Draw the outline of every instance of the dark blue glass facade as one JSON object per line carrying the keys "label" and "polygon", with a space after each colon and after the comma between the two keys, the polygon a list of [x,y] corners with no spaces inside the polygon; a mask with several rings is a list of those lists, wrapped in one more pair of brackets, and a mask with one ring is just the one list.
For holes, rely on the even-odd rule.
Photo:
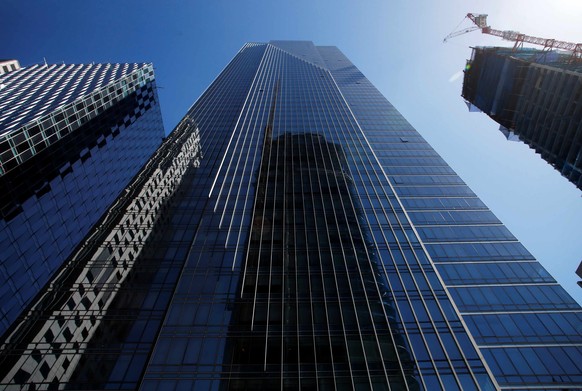
{"label": "dark blue glass facade", "polygon": [[95,64],[91,65],[58,65],[26,67],[0,76],[3,87],[0,91],[0,182],[1,194],[0,245],[0,299],[3,303],[0,314],[0,333],[4,333],[61,266],[71,253],[160,144],[164,133],[151,64]]}
{"label": "dark blue glass facade", "polygon": [[6,340],[0,358],[0,384],[33,384],[37,387],[188,390],[303,389],[451,390],[574,389],[582,387],[581,309],[424,140],[336,47],[316,47],[310,42],[247,43],[199,99],[110,210]]}

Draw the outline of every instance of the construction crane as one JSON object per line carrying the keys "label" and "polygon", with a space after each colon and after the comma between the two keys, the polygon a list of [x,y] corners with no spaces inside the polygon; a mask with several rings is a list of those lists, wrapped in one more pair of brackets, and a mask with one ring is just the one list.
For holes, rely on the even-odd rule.
{"label": "construction crane", "polygon": [[571,52],[574,59],[580,59],[582,56],[582,43],[574,43],[536,37],[523,34],[515,31],[507,30],[504,31],[491,28],[487,23],[487,14],[476,14],[468,13],[461,23],[466,19],[471,20],[474,25],[468,28],[450,33],[447,37],[444,38],[443,42],[447,42],[451,38],[477,30],[481,30],[483,34],[487,34],[501,37],[502,39],[514,42],[514,50],[521,48],[524,42],[543,46],[544,50],[561,49]]}

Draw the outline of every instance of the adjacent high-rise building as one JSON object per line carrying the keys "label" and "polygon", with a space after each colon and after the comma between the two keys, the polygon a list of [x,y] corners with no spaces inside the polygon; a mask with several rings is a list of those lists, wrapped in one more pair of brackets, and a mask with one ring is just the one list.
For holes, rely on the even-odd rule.
{"label": "adjacent high-rise building", "polygon": [[160,109],[156,93],[152,64],[36,65],[19,69],[11,63],[10,71],[0,76],[0,300],[0,333],[4,333],[32,300],[51,279],[59,268],[161,143],[164,135]]}
{"label": "adjacent high-rise building", "polygon": [[0,60],[0,75],[20,69],[20,65],[18,61],[19,60]]}
{"label": "adjacent high-rise building", "polygon": [[484,112],[501,125],[500,129],[508,139],[519,139],[526,143],[580,189],[582,189],[582,60],[566,52],[531,49],[517,49],[494,47],[478,47],[474,49],[465,69],[462,94],[470,107],[475,107]]}
{"label": "adjacent high-rise building", "polygon": [[196,103],[15,325],[3,337],[0,358],[0,382],[4,387],[30,385],[36,389],[59,388],[65,389],[220,390],[286,389],[469,390],[577,389],[582,387],[582,310],[416,131],[338,49],[305,42],[272,41],[245,44]]}

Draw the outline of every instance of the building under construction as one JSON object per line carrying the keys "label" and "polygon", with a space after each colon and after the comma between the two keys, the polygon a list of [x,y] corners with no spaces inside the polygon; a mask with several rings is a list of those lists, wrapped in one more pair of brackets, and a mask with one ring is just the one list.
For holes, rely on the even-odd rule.
{"label": "building under construction", "polygon": [[510,139],[518,138],[530,146],[580,189],[582,189],[582,62],[570,53],[561,51],[524,48],[478,47],[473,49],[473,53],[465,68],[462,95],[471,109],[478,108],[500,124],[500,129]]}

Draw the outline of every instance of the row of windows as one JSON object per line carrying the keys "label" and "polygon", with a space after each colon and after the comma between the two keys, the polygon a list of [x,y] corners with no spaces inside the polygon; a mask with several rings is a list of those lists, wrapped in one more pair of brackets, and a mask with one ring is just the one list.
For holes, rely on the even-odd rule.
{"label": "row of windows", "polygon": [[433,150],[375,150],[375,155],[380,158],[380,157],[384,158],[387,164],[391,164],[391,161],[395,163],[392,165],[397,165],[396,162],[405,162],[407,163],[402,165],[413,165],[413,162],[417,159],[422,159],[421,161],[433,162],[429,165],[447,165],[441,157]]}
{"label": "row of windows", "polygon": [[573,312],[525,313],[468,315],[464,317],[478,343],[482,345],[501,344],[509,345],[531,343],[535,344],[544,343],[582,343],[582,337],[579,328],[582,323],[582,311]]}
{"label": "row of windows", "polygon": [[[416,166],[420,165],[431,166],[447,166],[446,162],[439,157],[401,157],[395,156],[394,151],[388,153],[384,151],[376,154],[380,159],[384,166]],[[424,156],[420,153],[425,151],[400,151],[403,152],[407,152],[413,156]]]}
{"label": "row of windows", "polygon": [[388,166],[383,165],[387,174],[395,176],[400,175],[454,175],[454,171],[450,167],[446,166],[398,166],[394,167]]}
{"label": "row of windows", "polygon": [[437,268],[447,285],[465,285],[480,284],[503,283],[518,283],[523,281],[542,282],[547,282],[551,283],[556,282],[538,262],[498,262],[494,263],[482,262],[468,263],[454,262],[449,264],[445,264],[439,263]]}
{"label": "row of windows", "polygon": [[[469,196],[473,196],[474,194],[469,187],[462,185],[454,185],[444,186],[398,186],[397,192],[404,197],[410,196],[411,197],[425,197],[429,196],[438,197],[452,197],[459,196],[464,197]],[[394,175],[394,172],[389,172]],[[392,168],[390,171],[394,171]]]}
{"label": "row of windows", "polygon": [[557,383],[564,384],[567,388],[568,383],[577,384],[582,383],[582,363],[579,359],[580,355],[579,347],[538,347],[534,348],[481,349],[500,385],[510,385],[522,382],[535,387]]}
{"label": "row of windows", "polygon": [[404,185],[402,186],[415,185],[464,185],[464,183],[458,176],[454,175],[433,175],[429,176],[419,175],[400,175],[398,176],[392,176],[391,179],[393,183],[397,186]]}
{"label": "row of windows", "polygon": [[461,312],[499,311],[525,311],[547,309],[578,309],[579,305],[567,294],[563,288],[557,285],[525,285],[503,286],[464,287],[448,288]]}
{"label": "row of windows", "polygon": [[446,226],[424,227],[417,227],[417,231],[425,243],[435,242],[458,241],[506,241],[516,240],[506,227],[502,225],[485,225],[471,226],[466,225],[462,226]]}
{"label": "row of windows", "polygon": [[525,248],[520,242],[500,242],[498,243],[465,243],[437,244],[427,244],[426,246],[432,259],[435,261],[490,261],[504,260],[508,261],[515,260],[534,260],[533,256]]}
{"label": "row of windows", "polygon": [[461,210],[459,209],[472,210],[477,209],[486,210],[487,208],[483,202],[480,199],[473,195],[472,197],[457,197],[453,198],[437,197],[417,197],[413,198],[405,197],[399,197],[403,205],[408,211],[423,210]]}
{"label": "row of windows", "polygon": [[412,222],[418,227],[424,225],[450,225],[457,224],[461,225],[466,224],[500,224],[500,222],[494,214],[488,210],[478,211],[450,211],[419,212],[408,210],[408,214]]}

